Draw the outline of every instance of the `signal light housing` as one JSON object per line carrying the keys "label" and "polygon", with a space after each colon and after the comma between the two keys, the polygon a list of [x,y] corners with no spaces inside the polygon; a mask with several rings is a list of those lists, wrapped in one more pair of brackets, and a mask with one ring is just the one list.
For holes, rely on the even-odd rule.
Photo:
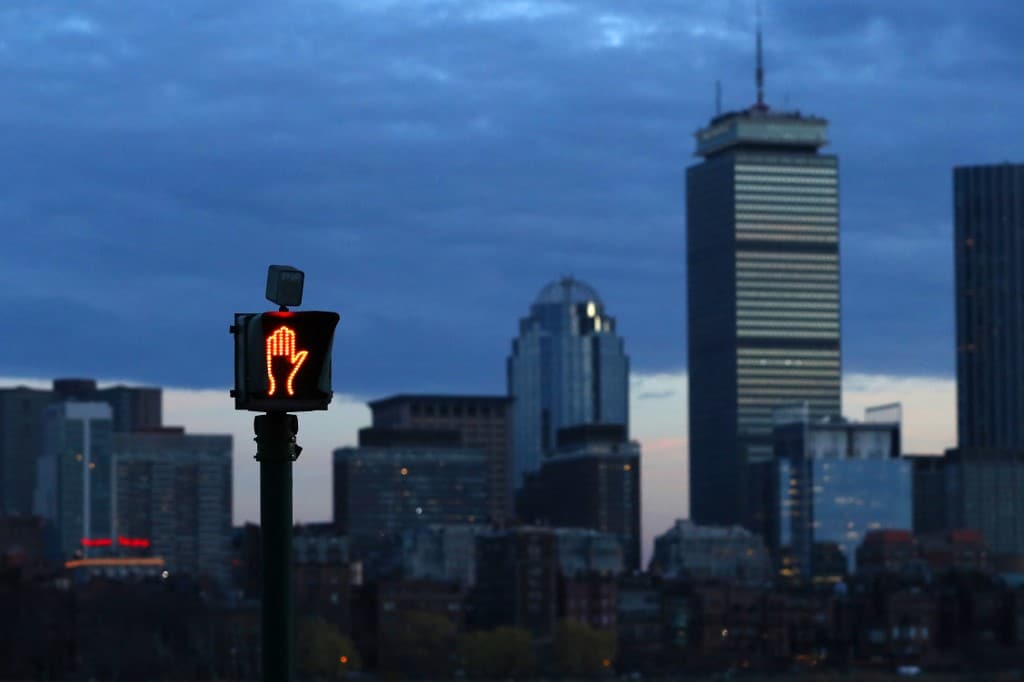
{"label": "signal light housing", "polygon": [[284,412],[326,410],[333,396],[331,378],[333,335],[340,316],[336,313],[320,311],[281,311],[260,313],[235,313],[235,325],[230,329],[235,337],[235,409],[268,412]]}

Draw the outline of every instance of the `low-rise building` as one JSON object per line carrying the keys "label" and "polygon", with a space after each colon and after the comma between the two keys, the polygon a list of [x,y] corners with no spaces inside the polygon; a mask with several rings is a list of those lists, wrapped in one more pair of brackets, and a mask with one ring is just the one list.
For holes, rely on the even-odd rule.
{"label": "low-rise building", "polygon": [[719,581],[754,585],[761,584],[771,579],[771,563],[768,551],[760,537],[739,526],[728,527],[699,526],[688,520],[677,520],[673,527],[655,538],[655,547],[651,566],[652,570],[669,578],[684,578],[696,581]]}

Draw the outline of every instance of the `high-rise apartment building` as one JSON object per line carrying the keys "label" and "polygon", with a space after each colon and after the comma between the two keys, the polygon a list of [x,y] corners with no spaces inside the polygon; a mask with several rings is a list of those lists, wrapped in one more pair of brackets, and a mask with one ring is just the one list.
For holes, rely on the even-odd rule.
{"label": "high-rise apartment building", "polygon": [[1020,239],[1024,226],[1024,164],[983,165],[954,168],[954,206],[957,356],[958,436],[960,448],[1024,448],[1024,277],[1024,243]]}
{"label": "high-rise apartment building", "polygon": [[37,483],[34,503],[35,513],[51,521],[56,532],[56,550],[64,559],[80,552],[88,557],[96,538],[112,538],[112,524],[113,486],[111,454],[112,410],[105,402],[66,402],[52,404],[44,410],[42,454],[37,461]]}
{"label": "high-rise apartment building", "polygon": [[111,537],[115,547],[123,537],[148,546],[152,554],[163,558],[168,571],[212,578],[226,586],[230,578],[232,493],[232,437],[228,435],[187,435],[182,428],[169,428],[162,431],[114,434],[112,441],[114,482]]}
{"label": "high-rise apartment building", "polygon": [[512,414],[512,399],[502,396],[437,395],[398,395],[369,403],[374,426],[387,429],[453,430],[459,432],[459,441],[463,446],[482,450],[487,454],[489,462],[489,475],[490,521],[501,524],[512,512],[509,491],[509,473],[511,464]]}
{"label": "high-rise apartment building", "polygon": [[743,525],[757,532],[764,532],[765,480],[763,463],[772,458],[772,412],[778,405],[806,400],[814,417],[840,414],[840,351],[838,162],[836,156],[818,153],[826,142],[826,119],[771,109],[763,102],[758,31],[758,103],[747,109],[718,115],[696,133],[697,153],[704,160],[687,169],[687,228],[688,349],[691,519],[706,525]]}
{"label": "high-rise apartment building", "polygon": [[537,296],[529,316],[520,320],[519,331],[507,364],[509,396],[513,399],[514,425],[512,487],[518,488],[523,485],[525,474],[538,470],[543,460],[557,449],[557,434],[560,429],[581,424],[619,424],[628,427],[628,392],[629,362],[622,339],[617,335],[615,319],[608,315],[597,292],[587,284],[570,277],[548,284]]}

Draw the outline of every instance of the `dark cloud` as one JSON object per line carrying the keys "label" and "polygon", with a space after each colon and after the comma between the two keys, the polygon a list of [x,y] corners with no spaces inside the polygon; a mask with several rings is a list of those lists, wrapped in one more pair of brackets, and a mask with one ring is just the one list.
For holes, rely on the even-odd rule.
{"label": "dark cloud", "polygon": [[[520,318],[545,282],[569,272],[595,285],[625,335],[634,370],[681,369],[685,360],[684,167],[694,162],[692,134],[713,112],[713,81],[721,78],[728,107],[746,106],[752,98],[752,2],[533,2],[518,0],[401,2],[321,0],[134,3],[98,0],[67,4],[12,1],[0,7],[0,63],[8,77],[0,101],[0,230],[0,303],[20,321],[0,364],[2,374],[89,374],[179,385],[222,386],[229,382],[231,312],[260,309],[264,269],[271,262],[291,263],[307,270],[307,305],[339,309],[337,388],[369,396],[396,390],[503,391],[504,359]],[[927,1],[829,3],[764,2],[769,99],[827,116],[841,171],[845,366],[854,371],[952,373],[951,166],[1021,158],[1016,112],[1024,102],[1017,81],[1024,65],[1014,28],[1024,25],[1022,10],[991,1],[953,7]]]}

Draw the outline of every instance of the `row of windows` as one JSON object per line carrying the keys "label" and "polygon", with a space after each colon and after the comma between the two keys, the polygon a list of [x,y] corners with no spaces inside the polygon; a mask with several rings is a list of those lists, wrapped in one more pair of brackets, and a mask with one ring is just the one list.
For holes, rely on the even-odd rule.
{"label": "row of windows", "polygon": [[785,275],[790,274],[802,278],[819,273],[827,273],[838,274],[838,268],[837,264],[793,263],[780,262],[776,263],[764,261],[740,261],[736,263],[738,274],[752,276],[762,273],[774,276],[781,274]]}
{"label": "row of windows", "polygon": [[773,178],[761,176],[737,175],[736,180],[736,187],[765,187],[770,190],[787,191],[791,189],[819,189],[828,191],[837,189],[837,182],[833,179],[811,178],[787,178],[783,177]]}
{"label": "row of windows", "polygon": [[821,273],[829,273],[838,274],[838,264],[832,263],[795,262],[788,263],[783,261],[775,262],[764,260],[759,261],[745,260],[737,260],[736,265],[738,272],[745,274],[752,274],[762,272],[773,274],[785,273],[791,273],[799,275]]}
{"label": "row of windows", "polygon": [[835,301],[792,301],[788,299],[781,298],[777,300],[769,299],[746,299],[741,296],[738,300],[737,312],[740,317],[771,317],[775,315],[782,317],[797,318],[820,317],[825,316],[838,318],[839,313],[838,306]]}
{"label": "row of windows", "polygon": [[834,263],[838,263],[838,254],[834,253],[813,253],[791,252],[783,252],[748,250],[737,250],[736,255],[737,259],[765,260],[772,261],[780,260],[789,261],[823,262]]}
{"label": "row of windows", "polygon": [[740,297],[746,298],[751,291],[762,291],[771,296],[788,297],[795,292],[816,292],[838,296],[838,282],[830,284],[815,283],[785,282],[778,281],[754,287],[756,283],[746,282],[738,282],[737,292]]}
{"label": "row of windows", "polygon": [[797,195],[790,195],[781,193],[769,194],[759,193],[737,192],[736,197],[737,204],[757,203],[764,202],[764,203],[794,205],[822,205],[832,207],[837,207],[837,197],[824,197]]}
{"label": "row of windows", "polygon": [[819,386],[815,387],[807,386],[768,388],[744,388],[738,397],[738,405],[752,405],[769,403],[775,400],[792,402],[796,400],[811,400],[817,397],[827,397],[834,396],[840,389],[839,384],[834,384],[827,386]]}
{"label": "row of windows", "polygon": [[800,215],[815,215],[837,219],[837,206],[827,206],[795,205],[790,203],[775,205],[768,203],[746,202],[737,201],[736,206],[737,214],[752,212],[763,212],[777,220],[783,216]]}
{"label": "row of windows", "polygon": [[757,183],[742,181],[738,181],[735,186],[736,192],[770,192],[776,196],[783,193],[799,194],[817,196],[830,196],[835,197],[837,193],[837,186],[833,183],[818,181],[806,186],[802,180],[800,184],[781,182],[775,182],[773,178],[767,183]]}
{"label": "row of windows", "polygon": [[738,224],[742,224],[746,221],[750,221],[754,223],[763,222],[777,222],[783,219],[787,223],[810,223],[825,226],[829,225],[838,226],[838,216],[834,215],[830,216],[821,215],[817,216],[790,215],[782,216],[777,212],[771,213],[762,213],[752,212],[746,207],[738,207],[734,217]]}
{"label": "row of windows", "polygon": [[740,302],[736,315],[741,319],[827,319],[839,322],[839,306],[832,304],[807,305],[809,304],[787,305],[778,304],[744,305]]}
{"label": "row of windows", "polygon": [[760,174],[765,173],[771,176],[787,175],[791,175],[799,177],[812,176],[836,176],[838,169],[834,166],[799,166],[785,165],[772,166],[760,164],[736,164],[735,169],[737,174],[744,173],[749,173]]}
{"label": "row of windows", "polygon": [[770,314],[756,315],[750,314],[740,315],[737,319],[739,328],[748,330],[759,327],[785,329],[801,328],[818,329],[839,329],[839,323],[838,316],[821,314],[815,315],[782,315]]}
{"label": "row of windows", "polygon": [[752,376],[748,373],[740,373],[739,378],[741,382],[745,384],[761,386],[784,385],[837,385],[840,381],[840,373],[831,369],[805,377],[806,372],[799,370],[794,370],[783,375],[775,374],[768,374]]}
{"label": "row of windows", "polygon": [[737,311],[758,312],[776,310],[783,312],[813,312],[826,313],[831,312],[838,315],[838,301],[826,299],[809,300],[805,299],[792,299],[784,295],[757,298],[749,296],[739,295]]}
{"label": "row of windows", "polygon": [[784,361],[802,362],[806,364],[817,362],[834,362],[838,367],[839,359],[839,350],[784,349],[740,348],[737,351],[737,360],[742,363],[748,360],[758,362],[765,360],[772,362],[774,358]]}
{"label": "row of windows", "polygon": [[753,385],[776,385],[836,384],[840,381],[840,373],[835,370],[824,370],[817,372],[810,372],[802,370],[792,370],[783,374],[774,373],[770,374],[753,374],[749,372],[740,372],[739,379],[742,383]]}
{"label": "row of windows", "polygon": [[801,301],[827,303],[838,305],[839,301],[838,291],[778,291],[743,288],[738,293],[742,301],[753,301],[759,299],[782,299],[788,302]]}
{"label": "row of windows", "polygon": [[753,369],[760,369],[764,371],[774,371],[780,368],[787,368],[785,371],[795,371],[789,368],[807,368],[807,371],[831,371],[838,372],[840,366],[838,359],[834,360],[828,359],[812,360],[783,358],[775,358],[769,359],[765,358],[757,359],[753,358],[747,359],[740,357],[737,361],[737,366],[740,371],[749,371]]}
{"label": "row of windows", "polygon": [[736,273],[738,283],[742,282],[750,284],[769,286],[776,286],[785,282],[800,283],[818,283],[822,285],[833,284],[837,286],[839,281],[838,275],[832,274],[808,272],[779,272],[742,270]]}
{"label": "row of windows", "polygon": [[755,232],[741,232],[737,234],[737,240],[741,243],[745,240],[770,241],[795,242],[825,244],[838,244],[838,236],[818,233],[794,234],[779,234]]}
{"label": "row of windows", "polygon": [[823,310],[782,310],[770,307],[766,307],[758,309],[745,308],[738,311],[737,319],[740,323],[765,324],[771,324],[775,323],[784,324],[798,323],[802,321],[809,322],[819,322],[823,323],[830,322],[838,324],[839,320],[838,310],[834,307]]}
{"label": "row of windows", "polygon": [[766,232],[794,233],[829,234],[838,234],[838,226],[833,224],[796,224],[772,223],[744,223],[737,223],[736,228],[737,232],[749,231]]}
{"label": "row of windows", "polygon": [[772,329],[767,328],[763,329],[740,329],[737,333],[738,337],[743,338],[752,338],[793,339],[822,340],[829,340],[838,339],[838,330],[826,331],[814,331],[806,329],[797,329],[783,330],[776,328]]}

